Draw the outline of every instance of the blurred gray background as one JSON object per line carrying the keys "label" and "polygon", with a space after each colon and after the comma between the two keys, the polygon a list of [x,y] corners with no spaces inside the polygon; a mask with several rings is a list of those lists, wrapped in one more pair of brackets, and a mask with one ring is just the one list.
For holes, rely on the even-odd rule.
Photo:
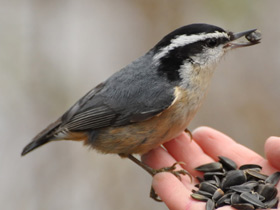
{"label": "blurred gray background", "polygon": [[148,197],[151,181],[151,177],[143,170],[128,160],[121,160],[117,155],[103,155],[87,148],[76,142],[59,142],[49,144],[23,158],[19,156],[22,149],[34,135],[59,116],[90,89],[133,60],[143,54],[165,35],[177,27],[196,22],[204,22],[214,24],[233,31],[239,31],[256,28],[263,32],[263,39],[260,45],[231,52],[220,64],[213,79],[209,93],[201,109],[189,128],[193,129],[201,125],[207,125],[220,130],[255,151],[263,155],[263,146],[266,138],[272,135],[279,135],[280,116],[279,112],[280,102],[280,58],[280,29],[279,0],[237,0],[233,1],[213,0],[188,1],[184,0],[102,0],[64,0],[0,0],[0,122],[0,209],[11,210],[64,210],[120,209],[124,210],[139,209],[168,209],[161,203],[156,203]]}

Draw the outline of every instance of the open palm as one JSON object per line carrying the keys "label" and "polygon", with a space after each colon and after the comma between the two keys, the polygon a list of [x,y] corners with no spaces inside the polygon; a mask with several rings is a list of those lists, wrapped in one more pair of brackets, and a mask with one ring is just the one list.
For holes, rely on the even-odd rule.
{"label": "open palm", "polygon": [[[203,174],[193,169],[200,165],[218,160],[218,156],[225,156],[235,161],[238,166],[245,164],[252,163],[261,165],[263,167],[262,172],[269,175],[276,171],[280,171],[280,137],[271,137],[266,141],[265,148],[266,159],[248,148],[236,142],[224,134],[208,127],[199,127],[193,133],[193,138],[192,142],[187,134],[183,133],[176,138],[164,144],[165,149],[159,147],[142,156],[142,160],[148,165],[156,169],[172,165],[175,161],[181,161],[186,164],[177,167],[179,170],[181,166],[194,177]],[[205,203],[194,200],[190,197],[192,189],[195,189],[196,180],[193,178],[194,182],[191,182],[188,176],[184,176],[181,181],[172,174],[165,172],[154,176],[152,185],[156,192],[170,210],[199,210],[205,209]],[[229,206],[225,206],[218,209],[225,210],[232,210],[235,209]],[[279,193],[280,188],[280,184],[278,183],[277,188]],[[279,204],[277,209],[280,209]]]}

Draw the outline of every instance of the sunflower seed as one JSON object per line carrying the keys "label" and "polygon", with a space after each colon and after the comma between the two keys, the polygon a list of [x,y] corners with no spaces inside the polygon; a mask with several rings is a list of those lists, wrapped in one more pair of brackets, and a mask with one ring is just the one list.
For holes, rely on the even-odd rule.
{"label": "sunflower seed", "polygon": [[192,195],[191,193],[191,197],[196,200],[203,201],[205,201],[205,203],[208,199],[209,201],[209,198],[203,195],[197,193],[193,193]]}
{"label": "sunflower seed", "polygon": [[259,165],[255,164],[245,164],[239,167],[240,170],[252,169],[256,169],[260,170],[263,168]]}
{"label": "sunflower seed", "polygon": [[278,181],[279,183],[280,177],[280,172],[276,172],[274,173],[268,177],[267,178],[265,181],[265,183],[269,183],[275,185],[273,186],[277,185]]}
{"label": "sunflower seed", "polygon": [[206,204],[206,210],[214,210],[215,209],[215,205],[214,201],[213,201],[210,199],[209,199]]}
{"label": "sunflower seed", "polygon": [[218,156],[219,160],[219,161],[223,166],[226,170],[233,170],[237,169],[237,164],[235,162],[228,158],[223,156]]}
{"label": "sunflower seed", "polygon": [[229,171],[224,178],[221,184],[222,189],[225,189],[231,187],[229,186],[238,185],[244,183],[246,180],[247,179],[245,174],[243,170],[231,170],[233,171]]}
{"label": "sunflower seed", "polygon": [[208,182],[203,182],[199,184],[199,190],[205,191],[211,193],[213,195],[218,188],[214,185]]}
{"label": "sunflower seed", "polygon": [[249,203],[242,203],[238,204],[233,204],[231,205],[232,207],[237,209],[240,210],[254,210],[255,209],[253,205]]}
{"label": "sunflower seed", "polygon": [[195,191],[195,193],[208,197],[210,200],[212,198],[213,194],[205,191],[199,190],[197,191]]}
{"label": "sunflower seed", "polygon": [[267,209],[268,208],[277,208],[279,200],[279,198],[275,198],[271,200],[264,203]]}
{"label": "sunflower seed", "polygon": [[261,39],[261,32],[258,30],[255,31],[245,36],[245,38],[249,41],[254,43],[255,42],[259,42]]}
{"label": "sunflower seed", "polygon": [[249,203],[253,204],[253,205],[258,207],[265,208],[265,204],[257,198],[257,196],[248,192],[245,192],[240,194],[240,198]]}
{"label": "sunflower seed", "polygon": [[230,202],[230,198],[232,194],[233,193],[226,193],[228,194],[224,194],[216,203],[216,206],[219,207],[223,206],[227,204],[228,204],[232,203]]}
{"label": "sunflower seed", "polygon": [[196,171],[205,172],[211,172],[222,171],[223,167],[221,163],[217,162],[214,162],[206,164],[200,166],[194,169],[198,170]]}
{"label": "sunflower seed", "polygon": [[212,199],[215,201],[216,201],[221,198],[224,194],[223,190],[219,188],[214,192]]}
{"label": "sunflower seed", "polygon": [[245,170],[246,174],[259,180],[265,180],[269,177],[267,175],[260,173],[260,172],[253,169],[249,169]]}
{"label": "sunflower seed", "polygon": [[265,197],[265,201],[267,201],[271,200],[275,198],[278,192],[276,188],[275,189],[274,185],[270,184],[260,184],[257,189],[257,192],[261,195]]}

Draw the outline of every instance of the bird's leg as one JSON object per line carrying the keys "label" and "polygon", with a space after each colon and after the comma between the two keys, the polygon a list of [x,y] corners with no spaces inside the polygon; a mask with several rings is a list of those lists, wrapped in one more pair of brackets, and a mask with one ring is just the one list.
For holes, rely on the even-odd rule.
{"label": "bird's leg", "polygon": [[[133,156],[134,155],[129,154],[128,156],[125,156],[141,167],[145,170],[152,176],[156,175],[157,173],[164,172],[169,172],[173,174],[178,178],[181,179],[180,175],[188,175],[189,173],[185,170],[183,170],[175,171],[177,163],[178,164],[184,164],[184,162],[175,162],[172,166],[168,167],[164,167],[159,169],[154,169],[145,164]],[[122,155],[119,156],[123,157]]]}
{"label": "bird's leg", "polygon": [[[176,171],[175,171],[177,163],[178,164],[185,164],[182,162],[175,162],[172,166],[168,167],[164,167],[159,169],[154,169],[145,164],[130,154],[129,155],[119,154],[122,157],[127,157],[139,166],[145,170],[152,176],[156,175],[157,173],[164,172],[169,172],[171,173],[179,179],[181,180],[180,174],[181,175],[187,175],[192,179],[191,175],[185,170],[184,169]],[[157,201],[161,201],[158,197],[153,188],[151,186],[150,197]]]}
{"label": "bird's leg", "polygon": [[187,127],[184,131],[185,131],[190,137],[192,141],[193,137],[191,132]]}

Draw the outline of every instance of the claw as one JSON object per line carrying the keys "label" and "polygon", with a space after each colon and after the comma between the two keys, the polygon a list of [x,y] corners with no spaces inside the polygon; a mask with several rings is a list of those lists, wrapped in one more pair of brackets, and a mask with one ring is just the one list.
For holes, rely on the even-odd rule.
{"label": "claw", "polygon": [[190,136],[191,142],[193,139],[193,137],[191,132],[187,127],[184,131]]}
{"label": "claw", "polygon": [[168,167],[166,167],[158,169],[153,169],[153,176],[157,174],[158,173],[163,172],[167,172],[171,173],[175,176],[181,181],[181,176],[179,175],[187,175],[191,178],[190,179],[192,183],[192,178],[190,174],[185,170],[184,169],[176,171],[175,172],[176,166],[176,165],[180,164],[181,165],[185,165],[185,163],[183,162],[175,162],[172,166]]}
{"label": "claw", "polygon": [[158,202],[162,202],[162,201],[156,193],[153,187],[151,185],[150,196],[151,198]]}

